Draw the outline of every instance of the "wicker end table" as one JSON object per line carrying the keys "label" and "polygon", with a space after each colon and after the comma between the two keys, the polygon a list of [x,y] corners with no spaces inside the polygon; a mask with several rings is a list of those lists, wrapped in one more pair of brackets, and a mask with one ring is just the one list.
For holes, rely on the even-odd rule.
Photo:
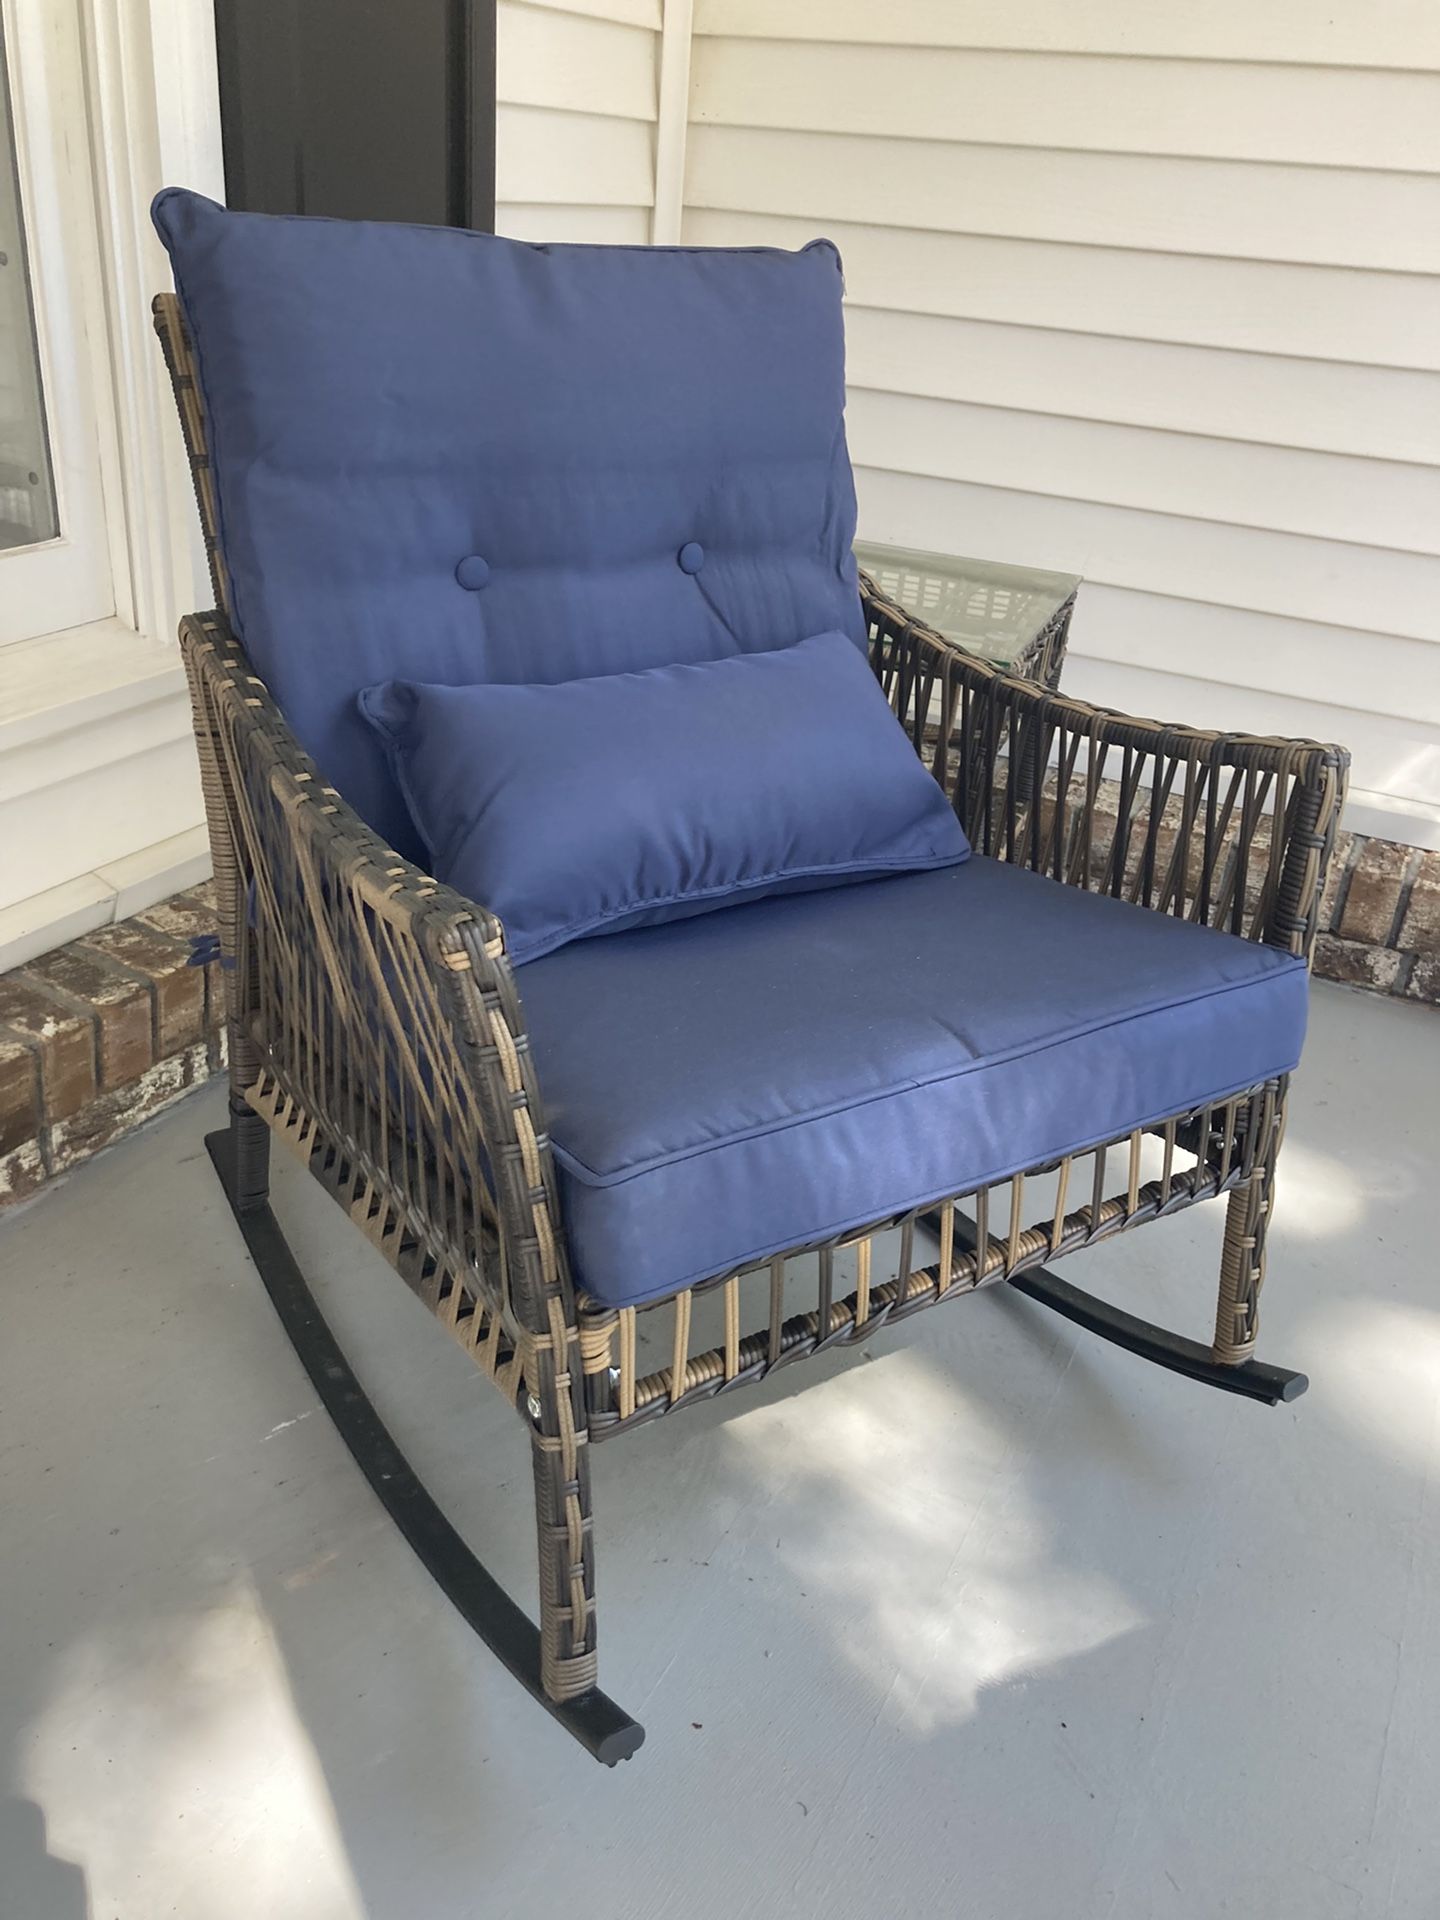
{"label": "wicker end table", "polygon": [[1082,579],[1074,575],[861,541],[854,546],[858,564],[884,595],[973,653],[1017,675],[1056,690],[1063,665],[1071,616]]}

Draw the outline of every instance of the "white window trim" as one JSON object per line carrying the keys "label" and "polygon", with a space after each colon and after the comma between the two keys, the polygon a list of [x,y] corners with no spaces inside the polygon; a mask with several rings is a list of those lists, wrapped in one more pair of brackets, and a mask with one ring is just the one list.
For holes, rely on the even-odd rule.
{"label": "white window trim", "polygon": [[224,200],[213,15],[207,0],[74,0],[81,24],[102,278],[101,434],[116,612],[113,618],[41,637],[0,653],[0,836],[22,824],[36,835],[75,810],[114,808],[134,844],[106,845],[103,858],[77,872],[61,850],[49,885],[0,909],[0,972],[205,877],[209,864],[189,735],[188,703],[174,643],[178,619],[212,600],[189,471],[150,311],[153,296],[170,285],[168,263],[150,224],[149,203],[160,186],[180,183]]}
{"label": "white window trim", "polygon": [[47,453],[59,515],[59,534],[7,548],[0,556],[0,645],[30,637],[43,625],[66,626],[108,615],[114,607],[109,546],[108,370],[100,339],[87,319],[100,308],[100,272],[90,171],[85,145],[66,135],[84,113],[84,67],[77,11],[1,1],[21,207],[22,255],[11,267],[27,284],[33,314]]}
{"label": "white window trim", "polygon": [[201,0],[80,0],[89,72],[89,106],[114,395],[120,510],[113,515],[118,616],[140,634],[172,639],[181,614],[209,604],[210,594],[191,481],[150,311],[154,295],[170,286],[169,265],[150,221],[149,204],[162,185],[185,185],[224,201],[224,182],[212,9]]}

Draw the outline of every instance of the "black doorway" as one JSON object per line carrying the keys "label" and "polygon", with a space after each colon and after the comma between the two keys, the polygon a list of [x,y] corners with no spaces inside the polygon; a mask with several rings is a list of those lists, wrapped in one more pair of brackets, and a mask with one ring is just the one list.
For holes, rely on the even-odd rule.
{"label": "black doorway", "polygon": [[221,118],[228,205],[244,210],[422,222],[493,230],[495,187],[495,0],[215,0]]}

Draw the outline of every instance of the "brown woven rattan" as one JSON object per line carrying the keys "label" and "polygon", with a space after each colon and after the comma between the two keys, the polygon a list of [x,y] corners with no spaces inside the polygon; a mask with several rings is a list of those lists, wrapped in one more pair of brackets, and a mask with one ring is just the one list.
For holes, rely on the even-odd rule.
{"label": "brown woven rattan", "polygon": [[[927,1308],[1023,1274],[1120,1232],[1213,1197],[1229,1197],[1211,1360],[1238,1368],[1252,1355],[1286,1085],[1279,1079],[984,1190],[711,1280],[648,1308],[607,1309],[578,1293],[571,1277],[542,1099],[498,920],[399,857],[359,820],[301,750],[230,630],[202,408],[177,302],[162,295],[155,312],[186,434],[219,609],[182,623],[228,968],[232,1107],[255,1116],[294,1150],[527,1421],[535,1466],[544,1691],[557,1701],[585,1694],[597,1676],[589,1446]],[[1308,957],[1345,782],[1345,753],[1315,742],[1227,735],[1124,717],[993,670],[864,585],[874,667],[893,707],[981,853]],[[263,1128],[248,1146],[263,1186]]]}

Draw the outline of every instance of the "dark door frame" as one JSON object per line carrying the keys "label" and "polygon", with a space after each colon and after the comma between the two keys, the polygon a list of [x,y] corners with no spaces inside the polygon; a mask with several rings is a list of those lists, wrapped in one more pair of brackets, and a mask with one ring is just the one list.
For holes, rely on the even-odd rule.
{"label": "dark door frame", "polygon": [[214,0],[222,139],[228,204],[244,210],[416,221],[493,231],[495,203],[495,64],[496,0]]}

